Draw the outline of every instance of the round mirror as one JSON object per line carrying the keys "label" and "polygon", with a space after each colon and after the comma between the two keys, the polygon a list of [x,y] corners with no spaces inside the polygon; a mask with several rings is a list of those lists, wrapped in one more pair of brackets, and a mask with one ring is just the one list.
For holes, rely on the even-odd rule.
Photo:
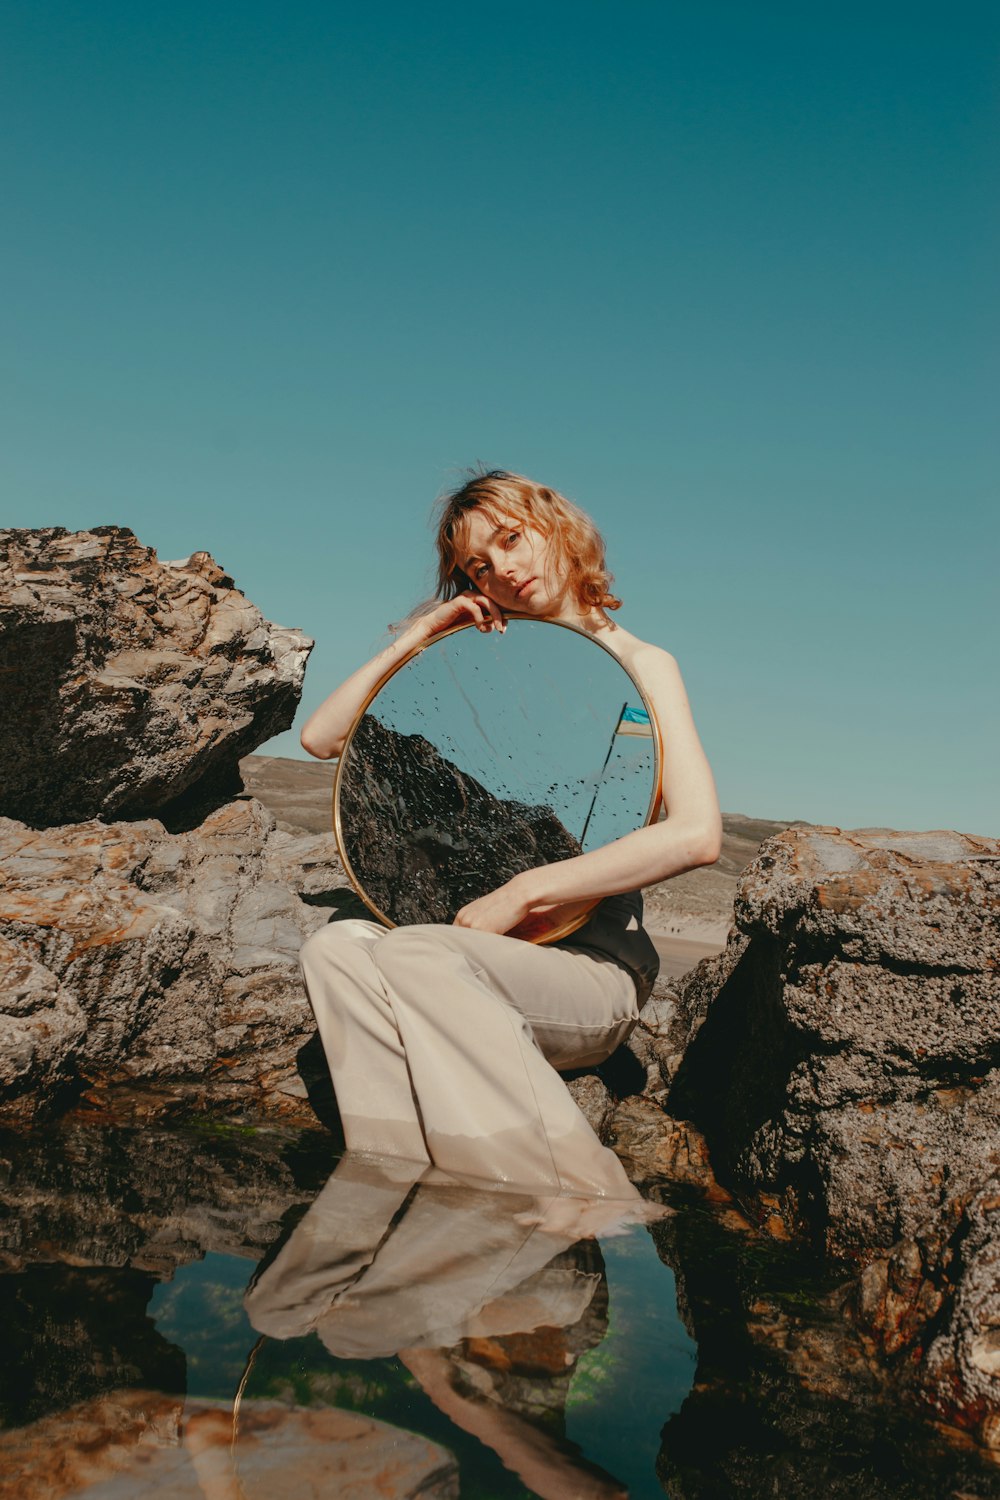
{"label": "round mirror", "polygon": [[[334,830],[345,867],[364,903],[388,926],[451,921],[461,907],[525,870],[597,848],[656,818],[659,803],[660,747],[655,722],[637,684],[612,652],[575,627],[512,616],[503,635],[464,626],[440,636],[401,663],[374,691],[351,730],[340,760],[334,790]],[[587,917],[585,912],[558,927],[537,918],[516,935],[552,942],[576,929]]]}

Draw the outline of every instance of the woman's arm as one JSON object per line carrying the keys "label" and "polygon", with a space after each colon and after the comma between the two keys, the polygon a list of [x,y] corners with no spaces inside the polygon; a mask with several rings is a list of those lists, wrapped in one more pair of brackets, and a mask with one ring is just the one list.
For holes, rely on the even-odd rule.
{"label": "woman's arm", "polygon": [[637,643],[638,650],[622,658],[640,681],[660,728],[663,745],[663,799],[667,814],[664,821],[636,830],[605,846],[585,854],[523,872],[504,885],[460,910],[455,924],[499,933],[508,932],[531,913],[574,901],[592,900],[650,885],[699,866],[714,863],[721,849],[721,816],[711,770],[697,734],[681,675],[674,658],[658,648]]}
{"label": "woman's arm", "polygon": [[442,632],[460,623],[473,623],[483,631],[504,627],[503,616],[498,607],[484,595],[470,591],[441,604],[419,617],[388,647],[346,679],[311,715],[301,731],[300,742],[310,755],[325,761],[339,756],[355,718],[369,696],[387,674],[410,654]]}
{"label": "woman's arm", "polygon": [[424,1348],[400,1349],[398,1359],[413,1374],[434,1403],[457,1426],[497,1452],[505,1467],[515,1473],[531,1491],[546,1500],[563,1500],[570,1495],[576,1500],[629,1500],[621,1483],[570,1450],[570,1444],[559,1440],[516,1413],[511,1412],[479,1395],[465,1396],[457,1389],[453,1364],[444,1350]]}

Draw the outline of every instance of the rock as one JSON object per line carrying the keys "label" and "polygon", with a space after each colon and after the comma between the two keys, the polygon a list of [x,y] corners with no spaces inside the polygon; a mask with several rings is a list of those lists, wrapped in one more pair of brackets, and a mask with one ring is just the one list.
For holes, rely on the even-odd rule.
{"label": "rock", "polygon": [[54,1108],[53,1087],[142,1083],[198,1085],[198,1098],[225,1108],[309,1116],[297,1055],[315,1031],[298,972],[298,952],[304,938],[325,922],[347,883],[329,837],[284,833],[258,804],[248,799],[227,804],[186,833],[171,834],[157,821],[104,824],[94,821],[44,831],[0,819],[0,933],[3,960],[18,981],[0,1002],[12,1019],[0,1034],[0,1117],[16,1117],[32,1107]]}
{"label": "rock", "polygon": [[897,1380],[936,1420],[971,1431],[988,1449],[1000,1448],[1000,1245],[1000,1173],[985,1184],[957,1214],[929,1221],[914,1239],[901,1240],[888,1255],[876,1258],[865,1269],[849,1305],[855,1320],[874,1352],[888,1363]]}
{"label": "rock", "polygon": [[667,1100],[669,1112],[703,1129],[717,1173],[763,1219],[776,1214],[790,1232],[809,1236],[833,1257],[863,1261],[974,1196],[987,1165],[1000,1166],[1000,841],[956,834],[801,829],[788,831],[767,842],[741,882],[735,907],[736,925],[725,954],[701,964],[683,990],[668,1042],[682,1058]]}
{"label": "rock", "polygon": [[614,1110],[614,1102],[607,1087],[596,1073],[584,1073],[567,1080],[567,1086],[575,1102],[594,1131],[602,1140],[606,1140],[606,1127]]}
{"label": "rock", "polygon": [[75,1056],[86,1030],[85,1016],[76,998],[61,985],[54,974],[32,959],[21,946],[0,937],[0,1014],[3,1018],[3,1031],[0,1043],[0,1100],[5,1101],[7,1117],[31,1118],[37,1110],[38,1096],[55,1103],[73,1075]]}
{"label": "rock", "polygon": [[687,1122],[672,1119],[652,1100],[645,1098],[630,1098],[620,1103],[615,1110],[607,1135],[607,1142],[621,1158],[633,1181],[646,1182],[658,1178],[686,1184],[698,1188],[712,1201],[728,1202],[731,1196],[716,1183],[705,1142],[698,1130]]}
{"label": "rock", "polygon": [[872,1370],[944,1424],[964,1428],[990,1447],[1000,1432],[1000,1074],[1000,841],[955,834],[789,830],[766,844],[741,883],[735,906],[736,925],[724,954],[703,962],[683,987],[664,1042],[680,1058],[667,1099],[668,1110],[702,1127],[719,1177],[771,1233],[805,1237],[832,1259],[858,1268],[845,1302],[872,1358]]}
{"label": "rock", "polygon": [[189,807],[215,804],[240,790],[237,760],[292,722],[311,642],[297,630],[271,626],[205,551],[180,562],[162,562],[127,529],[108,526],[72,534],[60,528],[0,531],[0,751],[4,767],[0,812],[37,827],[98,818],[184,817]]}
{"label": "rock", "polygon": [[[227,1403],[187,1402],[183,1437],[187,1463],[175,1449],[172,1464],[163,1464],[163,1479],[174,1478],[168,1489],[161,1485],[157,1492],[167,1500],[201,1500],[213,1482],[225,1481],[233,1475],[233,1447],[239,1466],[240,1489],[247,1500],[270,1500],[278,1493],[286,1500],[309,1500],[318,1495],[336,1495],[339,1500],[365,1500],[372,1495],[384,1500],[459,1500],[458,1462],[446,1448],[420,1435],[360,1413],[336,1409],[290,1409],[274,1401],[248,1401],[241,1406],[237,1437],[234,1442],[232,1409]],[[132,1492],[137,1498],[149,1492],[144,1472]]]}
{"label": "rock", "polygon": [[[814,1264],[811,1273],[797,1248],[755,1235],[722,1233],[719,1215],[674,1213],[650,1231],[662,1259],[675,1270],[679,1310],[697,1345],[697,1368],[691,1389],[664,1424],[656,1474],[670,1500],[756,1500],[767,1495],[789,1500],[984,1500],[1000,1493],[1000,1473],[981,1448],[952,1430],[918,1420],[882,1369],[871,1366],[856,1330],[838,1311],[842,1293]],[[900,1362],[920,1370],[908,1354]]]}
{"label": "rock", "polygon": [[114,1392],[0,1438],[5,1470],[18,1476],[16,1486],[0,1482],[0,1500],[50,1500],[55,1493],[97,1497],[112,1494],[122,1500],[155,1494],[163,1500],[203,1500],[206,1495],[268,1500],[275,1495],[300,1500],[320,1494],[359,1500],[375,1495],[392,1500],[458,1500],[458,1464],[450,1452],[437,1443],[374,1418],[343,1410],[290,1408],[278,1402],[247,1400],[241,1404],[236,1436],[231,1403],[188,1398],[184,1403],[150,1390]]}
{"label": "rock", "polygon": [[886,1254],[870,1259],[848,1295],[846,1306],[871,1355],[873,1369],[938,1423],[968,1432],[989,1450],[1000,1450],[1000,1176],[996,1175],[960,1210],[927,1222],[913,1238],[903,1238]]}

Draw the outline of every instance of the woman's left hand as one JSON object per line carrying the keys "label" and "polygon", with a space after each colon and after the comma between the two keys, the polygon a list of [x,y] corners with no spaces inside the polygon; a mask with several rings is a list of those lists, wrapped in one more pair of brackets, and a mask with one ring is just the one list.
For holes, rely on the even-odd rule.
{"label": "woman's left hand", "polygon": [[541,933],[574,921],[584,914],[590,912],[595,904],[593,898],[560,903],[543,902],[532,898],[527,878],[530,872],[526,872],[465,906],[456,915],[453,924],[475,930],[504,934],[535,941]]}
{"label": "woman's left hand", "polygon": [[455,915],[454,925],[497,934],[505,934],[524,920],[532,908],[516,878],[468,904]]}

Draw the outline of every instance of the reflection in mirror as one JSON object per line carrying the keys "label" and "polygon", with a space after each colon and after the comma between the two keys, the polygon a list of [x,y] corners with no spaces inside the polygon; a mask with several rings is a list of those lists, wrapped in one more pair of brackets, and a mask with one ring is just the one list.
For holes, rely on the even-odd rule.
{"label": "reflection in mirror", "polygon": [[398,668],[379,689],[350,735],[338,770],[335,818],[342,857],[365,901],[388,923],[450,922],[461,907],[523,871],[599,847],[646,823],[655,814],[659,771],[657,747],[640,690],[617,658],[581,631],[547,622],[512,619],[503,635],[464,628],[437,639]]}

